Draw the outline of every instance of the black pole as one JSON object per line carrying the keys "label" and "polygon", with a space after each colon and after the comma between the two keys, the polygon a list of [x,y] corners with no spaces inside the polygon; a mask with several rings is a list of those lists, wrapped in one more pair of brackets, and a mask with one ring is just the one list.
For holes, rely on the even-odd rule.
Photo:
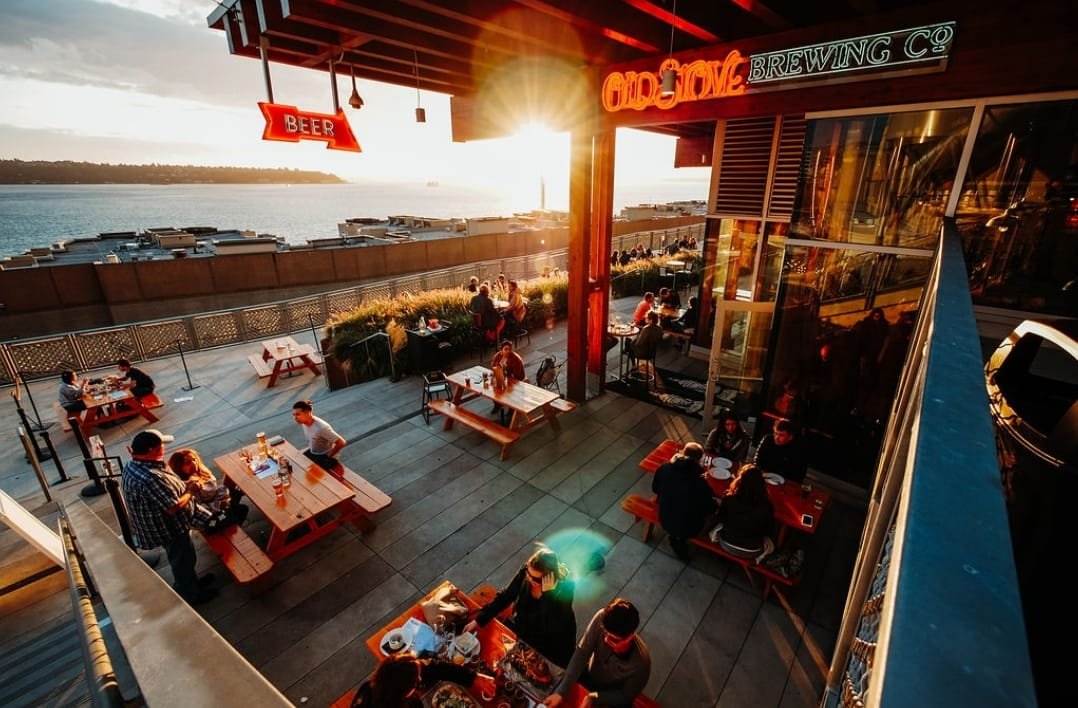
{"label": "black pole", "polygon": [[46,428],[42,428],[39,432],[56,467],[59,475],[59,483],[65,482],[70,480],[53,444],[51,440],[51,436]]}
{"label": "black pole", "polygon": [[176,344],[186,376],[188,385],[182,388],[186,391],[190,391],[200,386],[192,383],[189,371],[186,363],[182,346],[182,339],[176,340]]}
{"label": "black pole", "polygon": [[21,388],[25,391],[34,414],[34,420],[36,423],[35,429],[42,430],[48,427],[42,422],[40,414],[37,408],[31,392],[21,372],[17,372],[16,375],[19,379],[21,383]]}
{"label": "black pole", "polygon": [[80,491],[80,495],[84,497],[92,497],[101,495],[107,493],[101,482],[96,465],[92,458],[92,455],[88,447],[79,422],[77,418],[72,418],[71,421],[72,432],[83,456],[83,461],[88,477],[93,481],[87,485]]}

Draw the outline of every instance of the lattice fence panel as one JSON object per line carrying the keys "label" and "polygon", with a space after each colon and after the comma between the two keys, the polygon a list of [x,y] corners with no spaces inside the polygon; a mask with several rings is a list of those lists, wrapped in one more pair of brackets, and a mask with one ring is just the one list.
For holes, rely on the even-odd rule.
{"label": "lattice fence panel", "polygon": [[113,365],[118,358],[123,357],[130,358],[137,354],[132,329],[126,328],[92,331],[74,335],[77,347],[82,354],[84,368],[93,369]]}
{"label": "lattice fence panel", "polygon": [[420,292],[424,289],[423,286],[422,278],[418,277],[401,278],[394,282],[395,295],[396,293],[398,295],[403,292]]}
{"label": "lattice fence panel", "polygon": [[384,298],[392,298],[393,292],[389,283],[380,284],[364,287],[362,293],[361,301],[365,301],[373,299]]}
{"label": "lattice fence panel", "polygon": [[310,328],[312,321],[315,327],[319,327],[325,323],[327,316],[321,298],[311,298],[309,299],[290,302],[285,305],[289,331]]}
{"label": "lattice fence panel", "polygon": [[185,348],[192,348],[187,327],[184,320],[172,320],[170,321],[156,322],[140,326],[138,330],[139,340],[144,356],[150,358],[177,354],[177,342],[182,343]]}
{"label": "lattice fence panel", "polygon": [[266,307],[249,309],[244,312],[245,325],[249,336],[257,336],[275,335],[285,333],[287,329],[283,309],[276,305]]}
{"label": "lattice fence panel", "polygon": [[209,347],[242,342],[241,330],[236,313],[227,312],[201,316],[193,318],[194,331],[200,347]]}
{"label": "lattice fence panel", "polygon": [[356,308],[361,303],[361,298],[357,290],[349,290],[345,291],[337,292],[326,295],[326,307],[329,314],[333,314],[350,311]]}
{"label": "lattice fence panel", "polygon": [[56,337],[21,343],[9,344],[9,352],[16,371],[26,379],[42,378],[51,375],[57,375],[65,370],[77,370],[82,368],[75,350],[72,345],[72,340],[67,337]]}
{"label": "lattice fence panel", "polygon": [[451,273],[447,271],[440,271],[429,275],[426,279],[428,289],[451,289],[460,285],[454,279]]}

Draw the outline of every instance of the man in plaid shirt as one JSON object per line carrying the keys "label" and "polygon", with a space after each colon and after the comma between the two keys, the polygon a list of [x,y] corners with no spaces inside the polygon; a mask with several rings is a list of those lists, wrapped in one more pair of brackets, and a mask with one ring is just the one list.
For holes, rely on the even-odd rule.
{"label": "man in plaid shirt", "polygon": [[209,574],[200,578],[195,574],[196,552],[190,537],[190,527],[195,526],[206,526],[212,515],[211,511],[198,503],[186,489],[184,482],[170,471],[165,462],[165,445],[173,439],[151,428],[135,434],[130,447],[131,459],[124,467],[122,473],[122,489],[138,545],[145,550],[161,546],[165,548],[174,578],[173,588],[189,603],[198,604],[208,601],[217,595],[217,590],[212,587],[213,577]]}

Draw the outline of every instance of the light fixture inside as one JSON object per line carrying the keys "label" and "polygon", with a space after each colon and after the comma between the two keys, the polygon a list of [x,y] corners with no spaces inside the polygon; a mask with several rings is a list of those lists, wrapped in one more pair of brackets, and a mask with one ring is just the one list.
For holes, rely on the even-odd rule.
{"label": "light fixture inside", "polygon": [[352,82],[352,93],[348,100],[349,105],[354,109],[358,110],[362,108],[364,104],[362,97],[358,93],[356,86],[354,71],[354,66],[350,65],[350,69]]}
{"label": "light fixture inside", "polygon": [[661,94],[663,96],[669,96],[675,93],[677,73],[674,69],[669,68],[662,71]]}
{"label": "light fixture inside", "polygon": [[416,82],[417,94],[417,107],[415,111],[416,121],[418,123],[426,123],[426,118],[425,109],[421,106],[420,93],[420,86],[418,62],[418,55],[416,49],[413,47],[414,65],[414,70]]}
{"label": "light fixture inside", "polygon": [[[672,96],[675,92],[676,88],[676,71],[672,68],[667,68],[662,71],[661,84],[661,96],[666,97]],[[669,50],[668,55],[668,60],[672,59],[674,36],[675,27],[677,19],[677,0],[673,0],[672,7],[673,20],[671,21]]]}

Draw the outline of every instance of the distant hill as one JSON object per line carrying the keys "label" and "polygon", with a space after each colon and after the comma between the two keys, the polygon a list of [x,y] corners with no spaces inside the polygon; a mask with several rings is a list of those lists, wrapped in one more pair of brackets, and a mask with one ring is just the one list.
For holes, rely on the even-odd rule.
{"label": "distant hill", "polygon": [[301,183],[342,184],[346,181],[330,173],[305,170],[151,164],[147,165],[105,164],[65,161],[25,161],[15,160],[0,160],[0,184],[186,184],[199,183],[248,184]]}

